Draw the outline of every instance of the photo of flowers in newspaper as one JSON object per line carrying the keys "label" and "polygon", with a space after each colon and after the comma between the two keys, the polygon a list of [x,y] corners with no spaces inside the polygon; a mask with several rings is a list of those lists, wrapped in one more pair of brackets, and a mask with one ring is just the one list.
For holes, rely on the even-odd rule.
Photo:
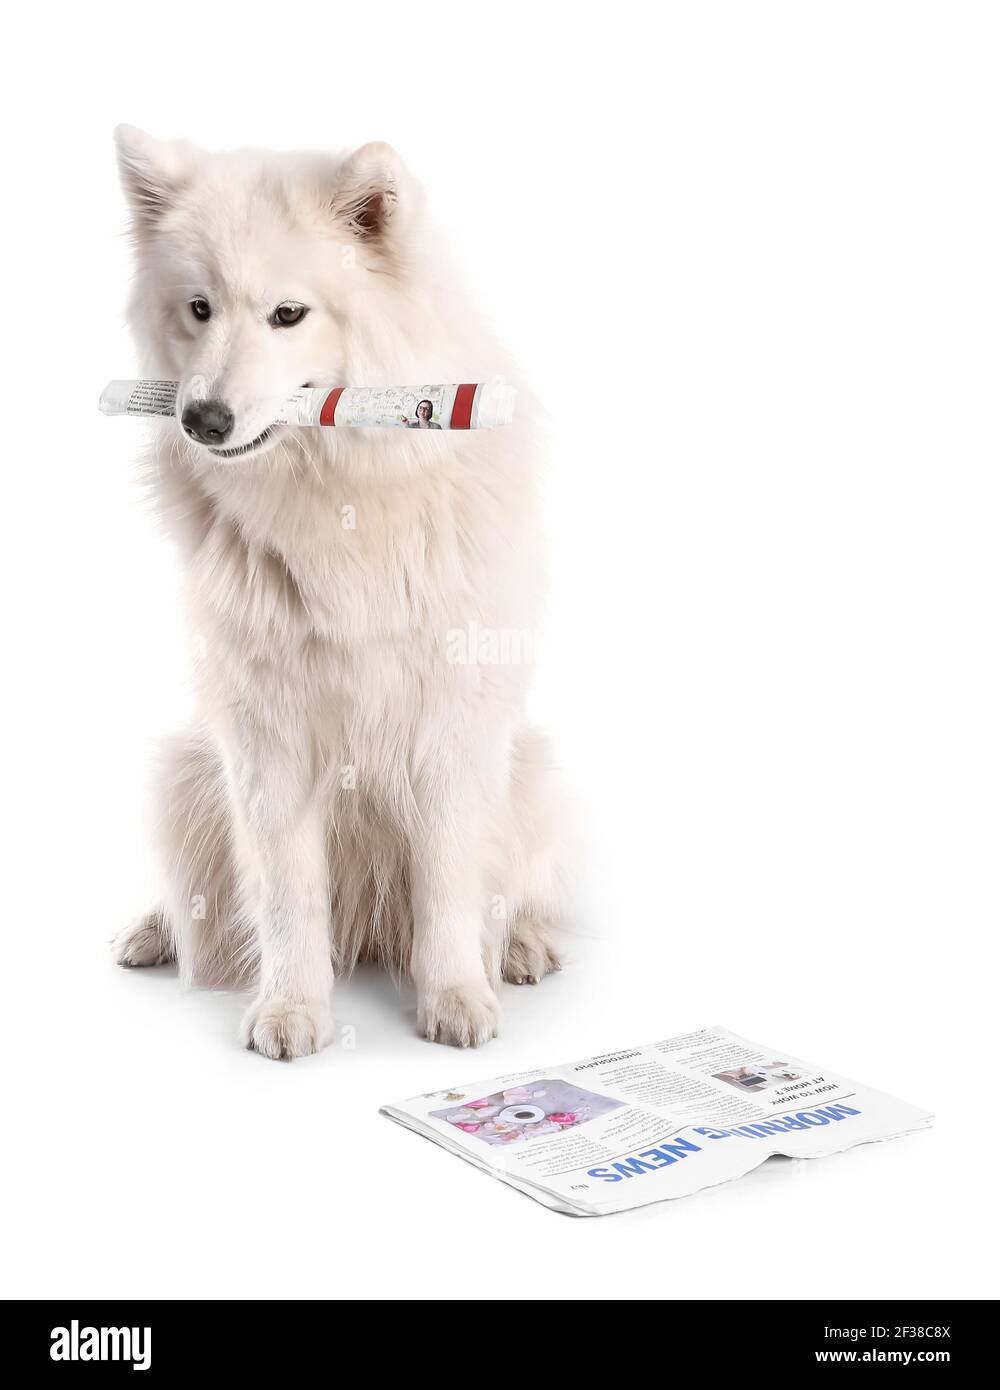
{"label": "photo of flowers in newspaper", "polygon": [[522,1142],[564,1132],[620,1107],[624,1102],[593,1092],[587,1091],[560,1080],[542,1079],[527,1086],[513,1086],[487,1096],[464,1101],[461,1106],[430,1112],[434,1117],[443,1119],[460,1130],[490,1144],[503,1145]]}

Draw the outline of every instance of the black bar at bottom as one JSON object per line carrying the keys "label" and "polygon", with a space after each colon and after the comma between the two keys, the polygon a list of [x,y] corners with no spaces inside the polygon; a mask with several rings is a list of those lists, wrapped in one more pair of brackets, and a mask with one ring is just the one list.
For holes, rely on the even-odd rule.
{"label": "black bar at bottom", "polygon": [[[80,1375],[138,1374],[165,1380],[189,1373],[281,1374],[291,1383],[296,1374],[320,1365],[335,1383],[360,1354],[378,1377],[393,1367],[397,1347],[403,1368],[414,1356],[414,1345],[406,1342],[409,1321],[400,1299],[384,1312],[373,1310],[359,1317],[352,1302],[305,1301],[122,1301],[11,1301],[1,1309],[6,1364],[25,1368],[24,1384],[51,1375],[70,1385]],[[709,1376],[764,1373],[784,1377],[814,1366],[833,1379],[872,1366],[897,1366],[921,1370],[989,1365],[996,1301],[789,1301],[785,1300],[663,1301],[650,1298],[629,1302],[628,1320],[605,1328],[625,1359],[621,1366],[642,1366],[648,1353],[672,1379],[682,1370]],[[474,1350],[477,1332],[489,1334],[490,1314],[470,1307],[468,1313],[449,1316],[421,1308],[413,1317],[413,1334],[432,1363],[441,1349],[460,1367],[463,1341]],[[569,1357],[588,1323],[582,1316],[577,1333],[572,1332],[580,1301],[575,1299],[560,1318]],[[497,1346],[517,1347],[516,1326],[506,1313]],[[413,1303],[452,1302],[429,1297]]]}

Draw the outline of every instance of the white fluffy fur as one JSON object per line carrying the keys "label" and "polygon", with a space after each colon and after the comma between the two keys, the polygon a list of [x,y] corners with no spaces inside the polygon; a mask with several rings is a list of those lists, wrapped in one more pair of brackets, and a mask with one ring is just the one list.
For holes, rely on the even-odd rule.
{"label": "white fluffy fur", "polygon": [[[517,423],[494,433],[284,428],[248,457],[225,461],[164,424],[148,461],[156,501],[181,552],[197,668],[198,716],[195,728],[165,745],[156,788],[157,856],[164,883],[160,908],[119,935],[116,952],[124,965],[176,958],[184,981],[254,980],[257,996],[243,1021],[246,1044],[273,1058],[316,1051],[328,1033],[333,975],[370,956],[415,979],[420,1027],[429,1038],[460,1045],[479,1044],[497,1032],[499,980],[533,981],[558,964],[547,927],[565,907],[565,808],[546,741],[524,722],[527,665],[449,663],[447,633],[465,628],[535,631],[544,586],[537,478],[539,450],[531,402],[520,382]],[[387,145],[367,145],[349,158],[252,152],[211,155],[122,127],[116,135],[124,185],[132,206],[138,265],[130,313],[145,374],[181,381],[179,408],[200,395],[225,400],[236,416],[230,447],[255,439],[272,419],[275,405],[301,384],[479,380],[516,370],[471,305],[424,212],[422,191]],[[286,300],[310,307],[302,324],[276,330],[267,319]],[[212,318],[199,324],[188,304],[197,295],[210,301]]]}

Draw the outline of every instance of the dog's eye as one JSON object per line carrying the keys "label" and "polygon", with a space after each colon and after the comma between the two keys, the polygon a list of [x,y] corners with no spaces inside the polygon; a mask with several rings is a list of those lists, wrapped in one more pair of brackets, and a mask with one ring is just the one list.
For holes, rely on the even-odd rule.
{"label": "dog's eye", "polygon": [[200,297],[198,297],[190,301],[189,307],[195,319],[202,322],[208,320],[211,316],[211,308],[207,300]]}
{"label": "dog's eye", "polygon": [[293,326],[301,322],[308,312],[307,308],[301,304],[285,303],[278,306],[272,315],[270,321],[273,327],[284,327]]}

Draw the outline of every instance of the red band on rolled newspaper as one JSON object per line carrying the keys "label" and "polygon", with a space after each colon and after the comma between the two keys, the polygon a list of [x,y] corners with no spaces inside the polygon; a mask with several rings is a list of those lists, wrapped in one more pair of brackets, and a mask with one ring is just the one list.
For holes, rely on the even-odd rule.
{"label": "red band on rolled newspaper", "polygon": [[337,387],[330,392],[321,409],[319,422],[321,426],[330,427],[335,425],[336,406],[345,388]]}
{"label": "red band on rolled newspaper", "polygon": [[474,384],[462,384],[458,386],[452,411],[450,424],[452,429],[470,429],[476,394],[480,387]]}

